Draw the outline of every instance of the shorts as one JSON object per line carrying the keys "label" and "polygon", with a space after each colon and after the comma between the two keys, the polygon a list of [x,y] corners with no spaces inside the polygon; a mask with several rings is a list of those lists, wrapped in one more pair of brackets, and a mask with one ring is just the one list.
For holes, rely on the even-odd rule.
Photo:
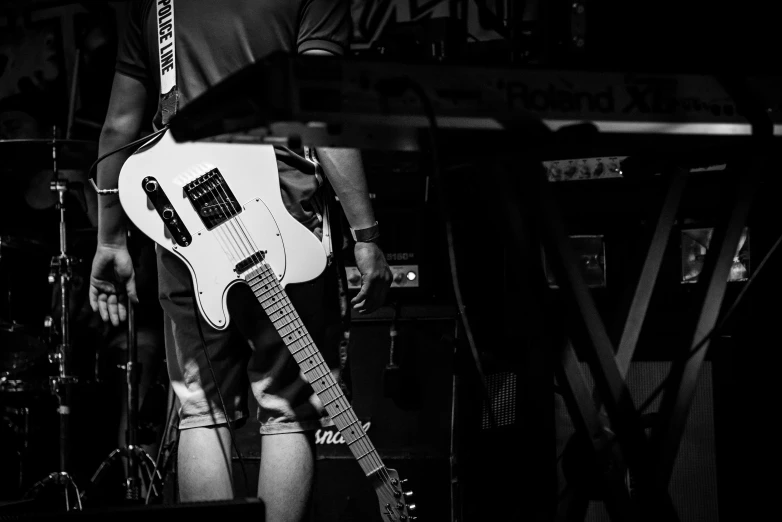
{"label": "shorts", "polygon": [[[190,274],[182,261],[164,249],[157,248],[160,303],[164,311],[167,364],[171,385],[179,401],[179,429],[226,424],[226,419],[200,338],[196,321],[196,312],[208,347],[210,360],[230,422],[240,421],[248,417],[248,386],[257,402],[261,434],[291,433],[317,429],[332,424],[321,403],[248,286],[236,285],[229,291],[228,302],[231,324],[223,332],[210,327],[193,308]],[[337,381],[342,385],[341,372],[344,362],[338,348],[341,331],[336,271],[332,263],[315,281],[286,286],[286,292]]]}

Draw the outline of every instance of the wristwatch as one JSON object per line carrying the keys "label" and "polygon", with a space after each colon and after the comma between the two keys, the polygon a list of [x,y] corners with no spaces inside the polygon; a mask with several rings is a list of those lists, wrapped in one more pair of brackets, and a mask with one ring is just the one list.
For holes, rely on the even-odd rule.
{"label": "wristwatch", "polygon": [[350,228],[351,234],[355,242],[376,242],[379,237],[379,226],[376,220],[375,223],[369,227],[361,229],[356,229]]}

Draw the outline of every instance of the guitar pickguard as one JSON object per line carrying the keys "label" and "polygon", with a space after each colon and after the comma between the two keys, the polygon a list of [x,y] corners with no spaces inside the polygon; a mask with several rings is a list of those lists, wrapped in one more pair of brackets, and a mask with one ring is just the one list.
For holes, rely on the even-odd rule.
{"label": "guitar pickguard", "polygon": [[[174,253],[186,264],[193,280],[200,311],[208,323],[216,329],[225,329],[229,322],[226,302],[228,289],[234,284],[244,281],[235,270],[237,265],[260,251],[283,287],[288,284],[308,281],[317,277],[325,269],[326,257],[320,241],[288,212],[282,201],[274,150],[271,146],[211,143],[175,143],[168,132],[153,145],[142,149],[126,161],[119,178],[120,199],[126,214],[137,227],[160,246]],[[168,208],[157,209],[148,196],[148,190],[143,181],[154,176],[157,192]],[[219,180],[221,197],[215,198],[204,197],[199,190],[206,186],[214,187]],[[167,216],[175,216],[178,226],[174,230],[187,231],[187,240],[172,235]]]}

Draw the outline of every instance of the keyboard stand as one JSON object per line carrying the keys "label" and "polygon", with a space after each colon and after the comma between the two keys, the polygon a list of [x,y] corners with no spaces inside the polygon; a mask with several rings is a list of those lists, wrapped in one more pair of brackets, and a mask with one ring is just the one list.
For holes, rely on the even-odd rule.
{"label": "keyboard stand", "polygon": [[[522,245],[530,239],[523,231],[530,228],[535,230],[551,264],[569,310],[563,311],[565,331],[571,332],[557,349],[554,373],[576,431],[587,442],[588,459],[595,463],[594,478],[600,482],[607,510],[613,521],[679,521],[678,516],[668,493],[669,483],[701,368],[710,343],[710,334],[717,324],[728,282],[729,273],[747,220],[753,196],[759,184],[758,173],[763,172],[762,149],[756,145],[748,157],[740,157],[749,172],[738,172],[733,180],[737,185],[732,203],[722,208],[698,283],[699,311],[688,338],[681,340],[678,352],[683,355],[674,361],[664,385],[659,420],[647,436],[625,380],[636,346],[687,180],[689,171],[674,167],[668,172],[668,189],[653,229],[646,258],[624,301],[624,319],[617,346],[613,343],[584,280],[564,228],[564,224],[543,169],[538,166],[535,175],[518,176],[518,168],[505,168],[504,186],[498,191],[506,200],[502,202],[516,240]],[[584,520],[588,498],[577,493],[563,511],[566,520]],[[595,400],[578,363],[577,353],[585,360],[594,378],[599,401]],[[518,190],[513,189],[519,178],[526,180]],[[634,480],[632,489],[628,483],[628,468]],[[600,415],[601,407],[605,408],[608,422]],[[518,198],[523,197],[525,213]]]}

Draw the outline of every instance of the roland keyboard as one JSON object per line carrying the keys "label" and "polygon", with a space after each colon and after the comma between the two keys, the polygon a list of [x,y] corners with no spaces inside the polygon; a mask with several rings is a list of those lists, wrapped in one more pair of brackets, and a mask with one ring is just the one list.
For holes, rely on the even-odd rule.
{"label": "roland keyboard", "polygon": [[[456,131],[494,140],[504,133],[556,131],[587,122],[603,136],[655,136],[721,138],[750,137],[753,127],[739,109],[739,104],[713,75],[606,72],[525,68],[497,68],[436,64],[406,64],[367,60],[275,54],[234,74],[186,106],[172,121],[171,130],[176,141],[200,140],[281,142],[293,138],[310,145],[413,150],[419,146],[421,130],[427,127],[433,114],[441,132]],[[782,114],[780,110],[781,76],[747,78],[746,85],[753,100],[770,116],[773,135],[782,136]]]}

